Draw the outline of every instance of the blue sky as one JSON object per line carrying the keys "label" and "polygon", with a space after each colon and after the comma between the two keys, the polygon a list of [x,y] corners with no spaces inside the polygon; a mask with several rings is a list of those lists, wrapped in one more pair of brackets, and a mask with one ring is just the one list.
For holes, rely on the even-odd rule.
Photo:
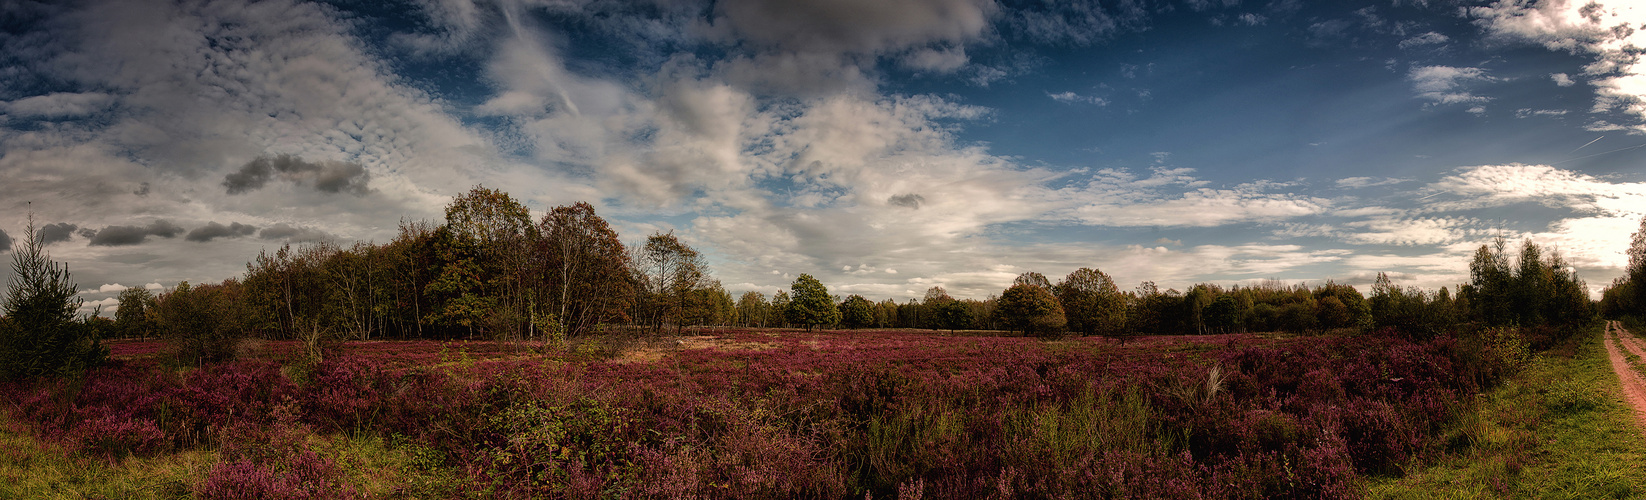
{"label": "blue sky", "polygon": [[939,285],[957,295],[984,298],[1026,270],[1058,278],[1080,267],[1099,267],[1127,289],[1149,279],[1166,288],[1272,280],[1369,284],[1378,271],[1427,290],[1465,282],[1471,250],[1497,236],[1555,247],[1596,291],[1621,273],[1627,240],[1646,214],[1646,82],[1635,47],[1646,46],[1646,8],[1623,2],[1272,1],[998,2],[979,0],[776,0],[295,2],[294,0],[7,2],[0,9],[0,231],[16,239],[31,208],[52,237],[51,255],[70,263],[91,307],[124,288],[232,278],[258,250],[287,243],[388,241],[402,219],[437,219],[450,198],[477,184],[506,190],[538,213],[556,205],[588,200],[633,244],[654,231],[671,231],[710,255],[715,275],[732,291],[777,291],[802,272],[816,275],[836,293],[902,300]]}

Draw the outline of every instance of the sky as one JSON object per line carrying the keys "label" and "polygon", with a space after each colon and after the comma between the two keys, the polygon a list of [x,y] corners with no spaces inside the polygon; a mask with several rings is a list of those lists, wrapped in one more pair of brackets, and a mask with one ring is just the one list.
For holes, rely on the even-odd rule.
{"label": "sky", "polygon": [[1646,211],[1646,6],[1620,0],[1527,2],[1219,0],[1084,2],[957,0],[448,0],[299,2],[230,0],[34,2],[0,1],[0,249],[16,246],[31,211],[53,259],[67,262],[90,310],[127,287],[166,288],[239,276],[260,250],[317,242],[388,242],[402,221],[440,220],[447,202],[477,185],[504,190],[539,216],[552,207],[587,200],[633,246],[655,232],[671,232],[706,255],[727,290],[773,293],[808,272],[839,294],[904,300],[939,285],[958,297],[985,298],[1029,270],[1057,279],[1082,266],[1106,271],[1125,290],[1145,280],[1182,291],[1196,283],[1348,283],[1367,291],[1377,273],[1429,290],[1467,282],[1469,255],[1498,236],[1556,249],[1596,293],[1623,272],[1626,246]]}

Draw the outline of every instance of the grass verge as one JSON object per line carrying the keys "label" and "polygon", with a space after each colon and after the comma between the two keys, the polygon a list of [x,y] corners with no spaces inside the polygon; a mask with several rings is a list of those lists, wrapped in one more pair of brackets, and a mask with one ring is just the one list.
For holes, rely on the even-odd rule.
{"label": "grass verge", "polygon": [[1410,471],[1404,478],[1376,478],[1368,482],[1366,496],[1373,499],[1630,498],[1646,496],[1646,470],[1632,466],[1646,461],[1646,441],[1622,395],[1617,378],[1611,369],[1603,343],[1603,327],[1598,323],[1573,341],[1577,343],[1570,356],[1547,354],[1537,357],[1520,375],[1487,394],[1480,395],[1480,405],[1448,437],[1449,453],[1435,465]]}
{"label": "grass verge", "polygon": [[140,499],[191,498],[191,485],[204,476],[216,459],[216,454],[208,451],[188,451],[145,458],[129,458],[113,463],[98,459],[73,456],[61,447],[38,439],[4,416],[0,414],[0,498],[105,498]]}

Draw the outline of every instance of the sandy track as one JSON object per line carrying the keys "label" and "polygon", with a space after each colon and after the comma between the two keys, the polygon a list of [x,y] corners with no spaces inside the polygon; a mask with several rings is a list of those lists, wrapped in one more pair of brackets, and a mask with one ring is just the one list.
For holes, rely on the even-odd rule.
{"label": "sandy track", "polygon": [[1618,375],[1626,400],[1634,410],[1637,421],[1646,428],[1646,381],[1637,370],[1630,366],[1623,352],[1626,348],[1630,352],[1646,360],[1646,355],[1641,340],[1622,328],[1620,322],[1608,321],[1606,328],[1606,347],[1613,370]]}

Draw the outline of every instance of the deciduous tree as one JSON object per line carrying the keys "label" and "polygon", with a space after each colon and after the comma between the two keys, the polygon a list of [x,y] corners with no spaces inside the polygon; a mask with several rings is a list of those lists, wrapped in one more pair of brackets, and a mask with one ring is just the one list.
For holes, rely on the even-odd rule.
{"label": "deciduous tree", "polygon": [[1099,270],[1088,268],[1080,268],[1069,275],[1053,289],[1067,317],[1069,329],[1083,334],[1114,335],[1124,332],[1126,325],[1126,299],[1108,275]]}
{"label": "deciduous tree", "polygon": [[1017,283],[1004,291],[999,299],[997,311],[1004,323],[1012,330],[1035,336],[1056,336],[1063,332],[1066,322],[1063,309],[1049,288],[1027,283]]}
{"label": "deciduous tree", "polygon": [[682,242],[671,232],[666,234],[656,233],[649,237],[634,260],[636,278],[642,286],[642,293],[637,303],[638,317],[655,329],[661,329],[665,322],[672,322],[680,329],[691,291],[705,288],[712,282],[707,262],[699,252]]}
{"label": "deciduous tree", "polygon": [[874,304],[862,296],[853,294],[840,304],[841,326],[854,329],[866,327],[874,325]]}
{"label": "deciduous tree", "polygon": [[115,315],[115,328],[122,336],[144,338],[149,336],[154,328],[149,314],[155,303],[154,295],[147,288],[131,287],[122,291],[118,296],[118,303]]}
{"label": "deciduous tree", "polygon": [[626,311],[633,305],[633,287],[628,272],[630,264],[628,255],[621,241],[605,220],[596,214],[591,204],[579,202],[572,205],[554,207],[541,220],[537,230],[542,234],[538,250],[542,258],[543,284],[549,288],[549,308],[568,334],[583,334],[599,323],[623,321],[627,319]]}
{"label": "deciduous tree", "polygon": [[824,285],[809,274],[801,274],[791,285],[790,301],[786,313],[789,322],[796,325],[803,325],[810,331],[817,326],[833,325],[840,322],[841,314]]}

